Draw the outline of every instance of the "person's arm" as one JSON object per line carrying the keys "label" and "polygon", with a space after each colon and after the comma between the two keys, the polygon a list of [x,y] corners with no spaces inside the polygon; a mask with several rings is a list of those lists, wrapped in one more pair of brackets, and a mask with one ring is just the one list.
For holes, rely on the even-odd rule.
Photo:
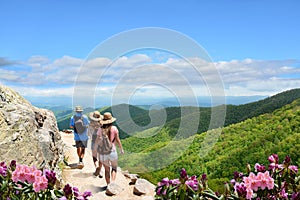
{"label": "person's arm", "polygon": [[94,128],[93,129],[90,125],[88,128],[88,133],[87,134],[90,139],[92,136],[92,132]]}
{"label": "person's arm", "polygon": [[74,127],[74,120],[73,115],[70,120],[69,128],[70,127],[72,130]]}
{"label": "person's arm", "polygon": [[100,142],[100,138],[98,134],[97,135],[96,139],[94,145],[94,146],[92,150],[92,156],[94,160],[95,163],[95,158],[97,158],[97,154],[98,148]]}
{"label": "person's arm", "polygon": [[115,138],[118,145],[120,149],[121,154],[124,154],[124,152],[121,141],[119,137],[119,133],[117,130],[116,133]]}

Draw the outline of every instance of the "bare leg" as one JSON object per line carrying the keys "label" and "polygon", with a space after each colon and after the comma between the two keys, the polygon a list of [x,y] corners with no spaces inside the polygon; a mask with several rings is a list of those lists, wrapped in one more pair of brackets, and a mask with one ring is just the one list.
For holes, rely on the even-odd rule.
{"label": "bare leg", "polygon": [[101,172],[102,164],[100,160],[98,163],[99,173],[99,177],[102,178],[103,176],[102,177]]}
{"label": "bare leg", "polygon": [[77,148],[77,154],[80,159],[81,157],[81,149],[79,148]]}
{"label": "bare leg", "polygon": [[95,176],[98,176],[98,174],[100,178],[104,177],[101,175],[101,171],[102,165],[101,161],[98,161],[98,167],[95,161],[95,164],[94,162],[96,169],[96,171],[94,173]]}
{"label": "bare leg", "polygon": [[112,170],[111,173],[111,178],[112,182],[114,182],[116,178],[117,168],[118,164],[118,160],[113,160],[115,161],[111,161]]}
{"label": "bare leg", "polygon": [[102,165],[101,161],[100,160],[98,163],[98,167],[100,168],[101,171]]}
{"label": "bare leg", "polygon": [[81,150],[81,154],[80,158],[82,158],[83,160],[85,153],[85,148],[80,148]]}
{"label": "bare leg", "polygon": [[[93,160],[93,162],[96,169],[97,167],[97,160],[96,156],[92,156]],[[100,162],[100,161],[99,160],[99,162]]]}
{"label": "bare leg", "polygon": [[105,173],[105,178],[107,185],[110,183],[110,166],[105,164],[104,163]]}

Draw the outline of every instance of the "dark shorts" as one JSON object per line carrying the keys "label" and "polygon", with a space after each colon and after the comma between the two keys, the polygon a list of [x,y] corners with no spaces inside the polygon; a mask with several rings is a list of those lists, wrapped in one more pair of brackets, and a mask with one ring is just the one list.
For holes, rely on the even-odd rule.
{"label": "dark shorts", "polygon": [[86,148],[87,146],[87,140],[85,141],[75,141],[76,143],[76,148]]}

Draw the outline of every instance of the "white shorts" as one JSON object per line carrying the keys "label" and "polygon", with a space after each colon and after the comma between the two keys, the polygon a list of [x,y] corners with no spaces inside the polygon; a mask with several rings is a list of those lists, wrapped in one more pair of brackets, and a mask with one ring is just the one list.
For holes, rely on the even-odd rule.
{"label": "white shorts", "polygon": [[112,151],[110,154],[104,155],[99,154],[98,159],[99,157],[99,159],[102,163],[106,161],[114,161],[118,159],[118,156],[117,151]]}

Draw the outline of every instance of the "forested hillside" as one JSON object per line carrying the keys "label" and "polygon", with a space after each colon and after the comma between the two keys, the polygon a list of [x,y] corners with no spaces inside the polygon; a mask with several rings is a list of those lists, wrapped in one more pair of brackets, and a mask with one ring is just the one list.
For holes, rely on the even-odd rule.
{"label": "forested hillside", "polygon": [[[237,105],[226,105],[226,113],[225,122],[224,126],[237,123],[249,118],[255,117],[265,113],[270,113],[279,108],[292,102],[296,99],[300,98],[300,89],[295,89],[286,91],[259,101],[251,103],[235,106]],[[184,107],[169,107],[165,108],[167,118],[164,127],[165,128],[169,129],[170,136],[176,135],[182,117],[187,114],[191,116],[195,115],[199,115],[201,119],[200,122],[194,122],[199,124],[197,133],[201,133],[208,130],[211,119],[211,107],[194,107],[186,106]],[[128,111],[128,105],[131,118],[127,121],[127,119],[123,117],[117,123],[121,125],[121,127],[126,126],[124,127],[130,126],[131,123],[128,121],[133,120],[137,125],[141,126],[145,126],[151,122],[149,115],[149,110],[145,110],[135,106],[124,104],[120,104],[122,105],[113,106],[113,109],[118,114],[122,117],[122,110]],[[121,134],[121,138],[125,138],[132,133],[127,133],[120,129]],[[103,112],[112,110],[112,107],[107,108],[102,110]],[[159,113],[159,110],[155,111],[154,109],[153,114],[155,117],[155,112]]]}
{"label": "forested hillside", "polygon": [[[226,115],[225,122],[224,126],[237,123],[249,118],[253,117],[258,116],[265,113],[270,113],[279,108],[292,102],[300,97],[300,89],[295,89],[286,91],[259,101],[251,103],[235,106],[237,105],[226,105]],[[184,110],[189,110],[188,115],[200,115],[201,121],[200,121],[197,133],[201,133],[208,130],[211,117],[211,107],[185,107],[170,107],[164,108],[167,116],[164,127],[170,130],[170,135],[172,136],[176,135],[178,128],[180,124],[181,117],[184,117]],[[126,104],[122,104],[109,107],[101,108],[97,109],[102,113],[109,111],[114,111],[114,116],[118,118],[116,126],[125,127],[130,130],[130,125],[132,125],[129,120],[133,120],[138,126],[147,126],[151,121],[149,114],[150,111],[143,109],[139,107]],[[61,130],[69,128],[69,120],[72,115],[72,111],[67,112],[63,111],[57,111],[56,109],[55,114],[58,120],[57,121],[59,129]],[[132,132],[128,132],[120,129],[120,134],[121,138],[126,138],[133,134]],[[127,112],[129,109],[131,119],[124,117],[124,112]],[[152,115],[156,117],[155,112],[159,113],[160,111],[152,110]],[[93,110],[89,109],[84,111],[87,114]],[[154,127],[145,127],[148,128],[155,128]]]}
{"label": "forested hillside", "polygon": [[299,98],[300,98],[300,89],[293,89],[275,95],[259,101],[242,105],[237,106],[231,105],[227,105],[226,118],[225,122],[225,126],[239,122],[244,120],[250,118],[266,113],[270,113],[274,111],[276,109],[283,107],[283,106],[291,103],[295,100]]}
{"label": "forested hillside", "polygon": [[[292,90],[286,91],[268,98],[255,102],[242,105],[226,105],[226,114],[224,126],[226,126],[240,122],[246,119],[254,117],[266,113],[270,113],[277,109],[282,107],[292,102],[300,97],[300,89],[294,89]],[[197,132],[199,134],[208,130],[211,120],[211,107],[194,107],[186,106],[184,107],[170,107],[164,108],[167,116],[165,123],[163,128],[168,130],[170,137],[174,137],[177,133],[182,119],[185,115],[189,115],[191,120],[200,118],[201,120],[199,122],[195,120],[194,124],[195,123],[199,123]],[[130,130],[131,123],[129,122],[132,120],[139,126],[145,126],[151,122],[149,115],[150,110],[145,110],[134,106],[125,104],[121,104],[113,107],[114,112],[115,110],[121,116],[117,122],[120,127],[126,127]],[[121,138],[126,138],[134,133],[124,131],[120,128],[120,132]],[[122,110],[127,111],[128,109],[128,105],[131,119],[129,119],[122,117]],[[155,112],[159,113],[162,111],[156,110],[151,110],[153,116],[160,116],[155,114]],[[146,127],[151,130],[144,130],[147,132],[155,130],[155,126],[150,127]],[[104,112],[113,110],[113,109],[109,107],[101,110]],[[214,109],[222,108],[223,110],[223,106],[218,106]],[[145,142],[150,139],[145,138],[142,142]]]}
{"label": "forested hillside", "polygon": [[[272,154],[278,154],[281,161],[286,155],[290,156],[295,165],[299,166],[300,162],[300,98],[290,104],[278,109],[271,113],[267,113],[253,118],[247,119],[239,123],[227,126],[223,129],[218,141],[214,146],[207,156],[203,157],[199,154],[205,137],[209,134],[213,134],[213,130],[197,135],[189,147],[177,160],[165,168],[160,170],[141,174],[142,176],[155,183],[167,176],[170,178],[175,178],[181,168],[186,168],[189,174],[195,174],[199,176],[203,173],[208,173],[210,188],[221,190],[223,187],[223,183],[229,181],[233,176],[233,171],[238,171],[245,172],[247,163],[251,164],[252,170],[255,163],[268,164],[266,158]],[[153,152],[171,143],[175,146],[190,138],[179,141],[171,141],[168,128],[164,128],[160,133],[141,142],[140,138],[131,137],[122,141],[126,151],[145,152]],[[129,154],[121,157],[120,162],[123,168],[134,169],[138,167],[151,169],[158,166],[164,158],[160,157],[147,157],[150,163],[154,163],[153,165],[143,166]]]}

